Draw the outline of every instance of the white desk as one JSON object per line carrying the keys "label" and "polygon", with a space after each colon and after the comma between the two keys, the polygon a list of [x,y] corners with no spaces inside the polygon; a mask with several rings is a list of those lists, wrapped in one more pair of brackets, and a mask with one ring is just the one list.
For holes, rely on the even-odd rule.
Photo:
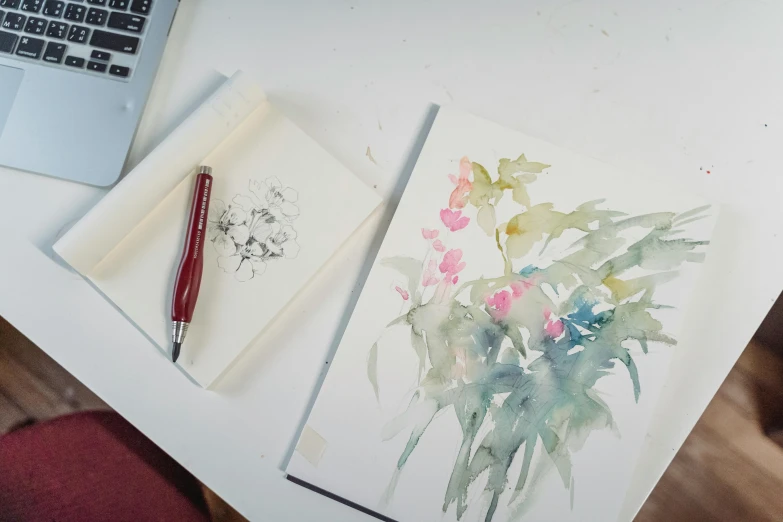
{"label": "white desk", "polygon": [[[721,285],[700,304],[681,349],[626,502],[624,519],[630,519],[660,476],[782,288],[783,238],[778,238],[783,190],[778,180],[780,144],[783,140],[783,55],[783,4],[759,0],[739,2],[683,1],[681,8],[669,2],[571,1],[510,2],[398,1],[280,2],[188,0],[182,4],[158,81],[130,160],[136,162],[215,85],[216,70],[226,74],[242,67],[264,85],[272,100],[306,131],[380,192],[388,193],[408,173],[433,104],[452,104],[526,132],[622,166],[649,169],[652,176],[678,176],[684,186],[724,205],[707,270]],[[56,235],[102,196],[101,190],[0,169],[0,313],[153,440],[251,520],[369,520],[366,516],[284,481],[281,470],[356,296],[372,234],[341,255],[349,275],[318,280],[311,296],[292,305],[311,318],[294,337],[280,337],[247,355],[214,393],[196,388],[85,282],[47,257]]]}

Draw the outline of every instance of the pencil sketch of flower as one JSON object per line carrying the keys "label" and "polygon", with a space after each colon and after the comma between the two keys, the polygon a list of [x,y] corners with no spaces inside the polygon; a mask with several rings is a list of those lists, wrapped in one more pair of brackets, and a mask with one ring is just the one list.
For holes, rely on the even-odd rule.
{"label": "pencil sketch of flower", "polygon": [[208,221],[208,239],[213,243],[218,254],[223,255],[230,255],[235,253],[239,244],[245,244],[250,236],[250,232],[246,224],[247,215],[243,209],[239,208],[226,207],[225,203],[219,200],[215,200],[212,204],[209,212]]}
{"label": "pencil sketch of flower", "polygon": [[297,233],[291,225],[281,226],[275,222],[275,227],[266,244],[273,256],[278,257],[295,258],[298,254],[300,247],[296,241]]}
{"label": "pencil sketch of flower", "polygon": [[279,179],[273,176],[265,180],[263,185],[257,182],[251,181],[250,185],[250,189],[257,200],[264,198],[269,208],[276,208],[285,216],[287,220],[292,221],[298,217],[299,213],[299,208],[295,203],[298,199],[298,192],[292,188],[288,187],[283,187]]}
{"label": "pencil sketch of flower", "polygon": [[208,222],[208,237],[219,256],[217,262],[219,267],[227,273],[233,274],[237,281],[246,282],[264,273],[270,260],[281,259],[293,259],[298,255],[301,245],[296,241],[298,234],[291,223],[299,216],[299,208],[295,203],[298,199],[298,192],[290,187],[283,187],[278,177],[271,177],[262,182],[253,179],[249,180],[248,193],[237,194],[229,205],[219,200],[212,201]]}
{"label": "pencil sketch of flower", "polygon": [[[486,503],[481,519],[491,522],[502,498],[512,509],[526,504],[547,472],[557,473],[564,488],[573,494],[572,459],[593,432],[614,428],[612,410],[595,389],[597,381],[619,370],[630,380],[627,391],[638,402],[643,387],[632,353],[647,354],[649,343],[673,346],[677,341],[665,333],[655,311],[667,307],[655,298],[658,287],[675,279],[682,264],[703,261],[708,241],[688,238],[686,225],[706,216],[707,206],[681,213],[663,212],[631,216],[601,207],[604,200],[588,201],[570,210],[558,211],[552,202],[532,203],[528,188],[550,165],[531,162],[522,154],[516,160],[500,159],[496,178],[483,166],[464,157],[459,164],[459,174],[450,176],[452,186],[447,205],[431,221],[444,227],[420,229],[428,251],[422,259],[400,256],[384,259],[381,264],[403,275],[408,283],[391,287],[402,296],[404,309],[384,329],[407,328],[410,332],[410,346],[418,360],[418,385],[407,407],[383,429],[385,441],[404,433],[407,439],[384,499],[388,502],[408,461],[417,457],[416,449],[437,415],[451,415],[462,442],[453,459],[450,479],[444,484],[443,513],[453,508],[461,521],[469,505],[478,501],[473,485],[484,490]],[[383,332],[369,349],[367,372],[375,397],[380,398],[378,353],[381,348],[400,349],[399,342],[387,342]],[[460,275],[476,258],[488,260],[487,251],[497,258],[497,269],[460,284]],[[477,227],[487,235],[486,245],[462,239],[467,226]],[[541,255],[555,241],[561,253],[554,260]]]}
{"label": "pencil sketch of flower", "polygon": [[239,247],[234,255],[226,256],[222,256],[218,258],[218,266],[228,273],[233,273],[236,280],[243,282],[250,280],[255,276],[263,274],[266,269],[266,264],[263,249],[260,243],[249,241],[248,243]]}

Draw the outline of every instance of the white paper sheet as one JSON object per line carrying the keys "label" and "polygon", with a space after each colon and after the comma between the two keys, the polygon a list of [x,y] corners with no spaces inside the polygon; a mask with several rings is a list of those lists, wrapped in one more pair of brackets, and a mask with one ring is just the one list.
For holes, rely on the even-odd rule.
{"label": "white paper sheet", "polygon": [[671,186],[652,186],[632,174],[457,111],[441,108],[306,426],[307,433],[324,440],[317,457],[296,452],[288,466],[289,474],[399,521],[616,520],[654,405],[669,368],[682,318],[706,250],[717,210]]}
{"label": "white paper sheet", "polygon": [[[377,195],[260,96],[242,96],[240,104],[225,103],[225,87],[199,109],[55,246],[56,251],[90,280],[167,354],[171,335],[171,293],[181,253],[195,176],[191,173],[199,162],[213,167],[214,181],[204,257],[204,272],[197,306],[178,365],[202,386],[209,387],[264,330],[293,296],[303,291],[306,284],[381,202]],[[296,328],[296,318],[289,317],[291,327]]]}

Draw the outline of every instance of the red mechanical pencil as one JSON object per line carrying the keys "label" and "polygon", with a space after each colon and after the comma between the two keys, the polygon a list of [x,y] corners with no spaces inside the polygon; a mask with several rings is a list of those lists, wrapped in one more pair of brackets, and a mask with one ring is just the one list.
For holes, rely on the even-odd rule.
{"label": "red mechanical pencil", "polygon": [[212,190],[213,180],[211,167],[201,166],[196,180],[184,248],[175,283],[172,304],[172,339],[173,343],[172,358],[173,362],[177,361],[195,309],[201,281],[203,268],[203,257],[202,252],[206,229],[210,198]]}

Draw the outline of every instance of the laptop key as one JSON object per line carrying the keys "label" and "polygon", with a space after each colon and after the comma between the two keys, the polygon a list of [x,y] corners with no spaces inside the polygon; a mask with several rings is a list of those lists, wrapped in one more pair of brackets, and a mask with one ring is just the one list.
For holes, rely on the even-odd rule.
{"label": "laptop key", "polygon": [[23,15],[16,13],[7,13],[7,14],[1,26],[3,29],[7,29],[15,31],[20,31],[24,28],[27,17]]}
{"label": "laptop key", "polygon": [[143,31],[144,26],[146,19],[140,16],[116,12],[112,12],[109,18],[107,27],[111,28],[139,33]]}
{"label": "laptop key", "polygon": [[69,25],[61,22],[51,21],[49,24],[46,34],[47,37],[52,38],[60,39],[61,40],[66,38],[68,31]]}
{"label": "laptop key", "polygon": [[87,69],[91,71],[102,73],[106,72],[107,67],[108,67],[106,63],[91,61],[89,61],[87,65]]}
{"label": "laptop key", "polygon": [[0,0],[0,7],[5,7],[11,9],[16,9],[20,6],[21,0]]}
{"label": "laptop key", "polygon": [[65,2],[53,0],[49,0],[44,4],[43,13],[46,16],[57,18],[59,18],[62,16],[65,6]]}
{"label": "laptop key", "polygon": [[67,45],[65,44],[54,42],[49,42],[46,47],[46,50],[44,51],[43,60],[46,62],[61,64],[63,60],[65,53],[67,49]]}
{"label": "laptop key", "polygon": [[92,25],[101,26],[105,25],[109,14],[109,12],[105,10],[95,8],[91,8],[88,12],[86,19],[86,23]]}
{"label": "laptop key", "polygon": [[103,61],[108,62],[111,58],[111,54],[107,52],[95,50],[93,50],[91,54],[91,58],[95,60]]}
{"label": "laptop key", "polygon": [[80,57],[68,56],[65,60],[65,65],[67,66],[79,68],[83,68],[85,64],[85,59]]}
{"label": "laptop key", "polygon": [[20,7],[21,10],[31,12],[38,13],[41,9],[44,0],[23,0]]}
{"label": "laptop key", "polygon": [[87,0],[87,3],[94,5],[105,6],[107,5],[107,1],[109,0]]}
{"label": "laptop key", "polygon": [[76,25],[72,25],[69,32],[67,39],[70,42],[85,44],[88,38],[90,31],[88,28]]}
{"label": "laptop key", "polygon": [[131,12],[145,15],[148,14],[151,8],[152,0],[133,0],[130,8]]}
{"label": "laptop key", "polygon": [[116,65],[111,65],[109,70],[109,74],[115,76],[125,78],[129,76],[130,72],[130,68]]}
{"label": "laptop key", "polygon": [[46,31],[47,25],[47,20],[42,18],[30,17],[24,29],[24,32],[32,34],[41,35]]}
{"label": "laptop key", "polygon": [[69,20],[77,22],[83,22],[85,17],[86,11],[86,7],[73,3],[69,3],[65,11],[64,17]]}
{"label": "laptop key", "polygon": [[129,0],[109,0],[109,7],[113,9],[122,10],[127,10],[129,2]]}
{"label": "laptop key", "polygon": [[136,54],[138,50],[140,42],[139,38],[104,31],[95,29],[89,44],[93,47],[130,54]]}
{"label": "laptop key", "polygon": [[36,59],[40,58],[45,44],[44,40],[23,36],[20,41],[16,51],[16,55]]}
{"label": "laptop key", "polygon": [[0,31],[0,52],[5,53],[12,53],[18,38],[16,34]]}

